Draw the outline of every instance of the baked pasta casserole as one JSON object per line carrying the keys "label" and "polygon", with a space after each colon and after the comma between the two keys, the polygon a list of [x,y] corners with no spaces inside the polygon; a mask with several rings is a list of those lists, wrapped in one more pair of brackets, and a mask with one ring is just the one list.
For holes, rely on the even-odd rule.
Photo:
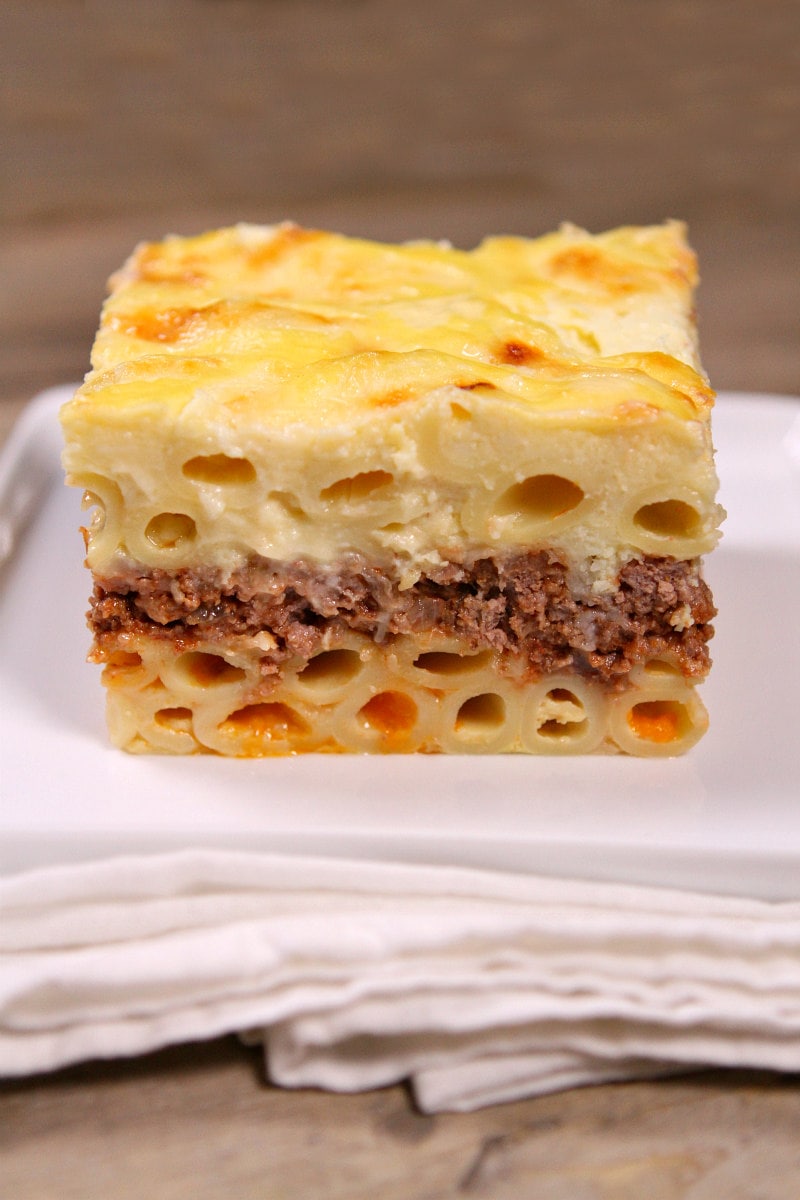
{"label": "baked pasta casserole", "polygon": [[480,752],[677,754],[694,744],[708,723],[696,686],[707,675],[713,605],[700,560],[716,543],[721,519],[709,427],[713,396],[699,363],[692,306],[697,267],[679,222],[655,227],[623,228],[595,236],[571,225],[543,238],[493,237],[467,252],[436,241],[388,245],[285,224],[269,227],[247,225],[140,246],[112,280],[87,379],[62,412],[68,482],[85,491],[87,561],[93,576],[91,661],[102,664],[111,739],[125,750],[253,756],[307,752]]}

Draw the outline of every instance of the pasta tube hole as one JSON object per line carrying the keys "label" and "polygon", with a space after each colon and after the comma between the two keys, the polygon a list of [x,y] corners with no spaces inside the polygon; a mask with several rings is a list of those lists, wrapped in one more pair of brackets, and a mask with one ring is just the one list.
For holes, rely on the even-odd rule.
{"label": "pasta tube hole", "polygon": [[229,663],[220,655],[202,651],[193,651],[182,655],[177,664],[177,668],[187,681],[196,686],[204,688],[231,683],[244,679],[246,671]]}
{"label": "pasta tube hole", "polygon": [[186,707],[167,707],[157,711],[154,717],[156,724],[168,729],[181,732],[191,732],[192,716],[192,710]]}
{"label": "pasta tube hole", "polygon": [[219,727],[222,732],[274,740],[285,740],[307,734],[309,730],[307,723],[293,708],[281,702],[264,702],[246,706],[233,712]]}
{"label": "pasta tube hole", "polygon": [[584,498],[584,492],[578,485],[565,477],[549,474],[544,474],[530,477],[514,485],[501,495],[497,504],[496,513],[501,516],[513,516],[528,521],[540,522],[553,520],[576,508]]}
{"label": "pasta tube hole", "polygon": [[547,693],[540,704],[537,715],[538,724],[537,729],[538,734],[547,738],[568,738],[582,734],[585,730],[586,713],[583,703],[573,692],[565,688],[554,688]]}
{"label": "pasta tube hole", "polygon": [[542,724],[537,731],[541,736],[553,738],[567,738],[576,736],[584,732],[584,724],[583,720],[571,722],[569,721],[564,722],[557,719],[549,719]]}
{"label": "pasta tube hole", "polygon": [[675,664],[661,659],[654,659],[644,663],[644,670],[648,676],[657,677],[671,677],[680,676],[681,672]]}
{"label": "pasta tube hole", "polygon": [[455,729],[458,734],[467,738],[477,738],[496,731],[502,726],[506,718],[506,705],[502,697],[495,693],[481,693],[466,700],[460,707],[456,716]]}
{"label": "pasta tube hole", "polygon": [[220,453],[206,456],[197,456],[184,463],[182,469],[184,476],[196,482],[222,486],[235,486],[249,483],[256,479],[256,471],[249,459],[233,457]]}
{"label": "pasta tube hole", "polygon": [[380,489],[387,486],[393,482],[394,478],[392,474],[384,470],[373,470],[338,480],[322,490],[320,494],[321,501],[340,503],[351,503],[360,501]]}
{"label": "pasta tube hole", "polygon": [[106,658],[106,662],[109,667],[124,669],[129,669],[138,667],[142,665],[142,658],[139,653],[119,650],[113,652]]}
{"label": "pasta tube hole", "polygon": [[107,656],[101,678],[104,684],[109,687],[130,685],[133,677],[140,679],[140,669],[143,665],[143,659],[139,653],[117,650]]}
{"label": "pasta tube hole", "polygon": [[194,520],[187,514],[163,512],[152,518],[148,523],[145,530],[145,536],[150,543],[159,549],[173,549],[185,543],[193,541],[196,536],[196,526]]}
{"label": "pasta tube hole", "polygon": [[370,729],[387,737],[395,737],[408,733],[413,727],[417,719],[418,712],[416,703],[407,694],[397,691],[387,691],[376,694],[359,710],[359,715]]}
{"label": "pasta tube hole", "polygon": [[692,538],[696,536],[700,530],[701,520],[700,515],[694,507],[681,500],[670,499],[641,506],[634,515],[634,524],[645,532],[660,537]]}
{"label": "pasta tube hole", "polygon": [[472,654],[461,654],[454,652],[433,651],[420,654],[414,661],[414,666],[421,670],[437,675],[456,676],[479,670],[487,666],[491,658],[491,651],[482,651]]}
{"label": "pasta tube hole", "polygon": [[288,517],[296,521],[305,521],[308,519],[305,511],[296,496],[288,492],[279,491],[269,492],[268,499],[280,507]]}
{"label": "pasta tube hole", "polygon": [[336,649],[323,652],[313,657],[297,676],[303,685],[315,688],[342,685],[353,679],[363,666],[358,652],[350,649]]}
{"label": "pasta tube hole", "polygon": [[634,734],[640,739],[660,744],[665,744],[682,739],[692,729],[692,723],[685,704],[672,700],[641,701],[634,705],[627,714],[628,725]]}
{"label": "pasta tube hole", "polygon": [[99,533],[104,527],[106,520],[106,505],[102,498],[92,491],[86,490],[83,494],[81,504],[82,511],[87,511],[91,510],[90,525],[90,534]]}

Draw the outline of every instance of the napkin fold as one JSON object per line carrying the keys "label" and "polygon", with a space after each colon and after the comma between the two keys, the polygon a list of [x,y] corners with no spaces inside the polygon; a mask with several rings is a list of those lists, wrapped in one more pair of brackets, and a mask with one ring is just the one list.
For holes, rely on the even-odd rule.
{"label": "napkin fold", "polygon": [[526,876],[468,869],[198,850],[30,870],[0,882],[0,1074],[44,1072],[79,1060],[137,1054],[168,1044],[236,1032],[264,1044],[268,1073],[277,1084],[354,1091],[409,1078],[423,1111],[460,1110],[573,1086],[714,1065],[800,1070],[800,906],[658,889]]}

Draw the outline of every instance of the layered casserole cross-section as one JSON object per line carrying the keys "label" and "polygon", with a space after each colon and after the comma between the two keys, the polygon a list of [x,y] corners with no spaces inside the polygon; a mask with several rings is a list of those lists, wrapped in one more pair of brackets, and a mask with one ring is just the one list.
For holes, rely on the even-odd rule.
{"label": "layered casserole cross-section", "polygon": [[706,676],[713,604],[699,560],[717,541],[720,518],[710,433],[711,392],[699,366],[692,314],[695,262],[679,223],[592,235],[571,226],[540,239],[490,238],[468,253],[434,241],[393,246],[297,227],[247,225],[140,246],[112,282],[86,382],[62,411],[67,479],[86,493],[94,661],[102,665],[111,738],[126,750],[253,756],[317,751],[589,753],[675,754],[691,746],[706,728],[707,716],[694,686]]}

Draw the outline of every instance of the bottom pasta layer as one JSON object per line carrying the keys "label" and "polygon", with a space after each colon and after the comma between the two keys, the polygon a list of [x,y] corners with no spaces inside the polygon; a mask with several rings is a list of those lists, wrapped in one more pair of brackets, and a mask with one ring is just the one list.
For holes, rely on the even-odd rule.
{"label": "bottom pasta layer", "polygon": [[97,579],[89,616],[95,638],[92,660],[105,664],[109,727],[114,743],[132,752],[211,753],[243,757],[306,752],[476,752],[677,754],[689,748],[704,733],[708,718],[693,686],[707,675],[713,603],[697,562],[648,557],[629,561],[620,571],[615,590],[596,596],[572,583],[569,571],[551,553],[538,551],[444,563],[409,587],[400,587],[400,574],[352,554],[335,565],[254,558],[230,573],[213,567],[168,571],[127,563],[116,574]]}

